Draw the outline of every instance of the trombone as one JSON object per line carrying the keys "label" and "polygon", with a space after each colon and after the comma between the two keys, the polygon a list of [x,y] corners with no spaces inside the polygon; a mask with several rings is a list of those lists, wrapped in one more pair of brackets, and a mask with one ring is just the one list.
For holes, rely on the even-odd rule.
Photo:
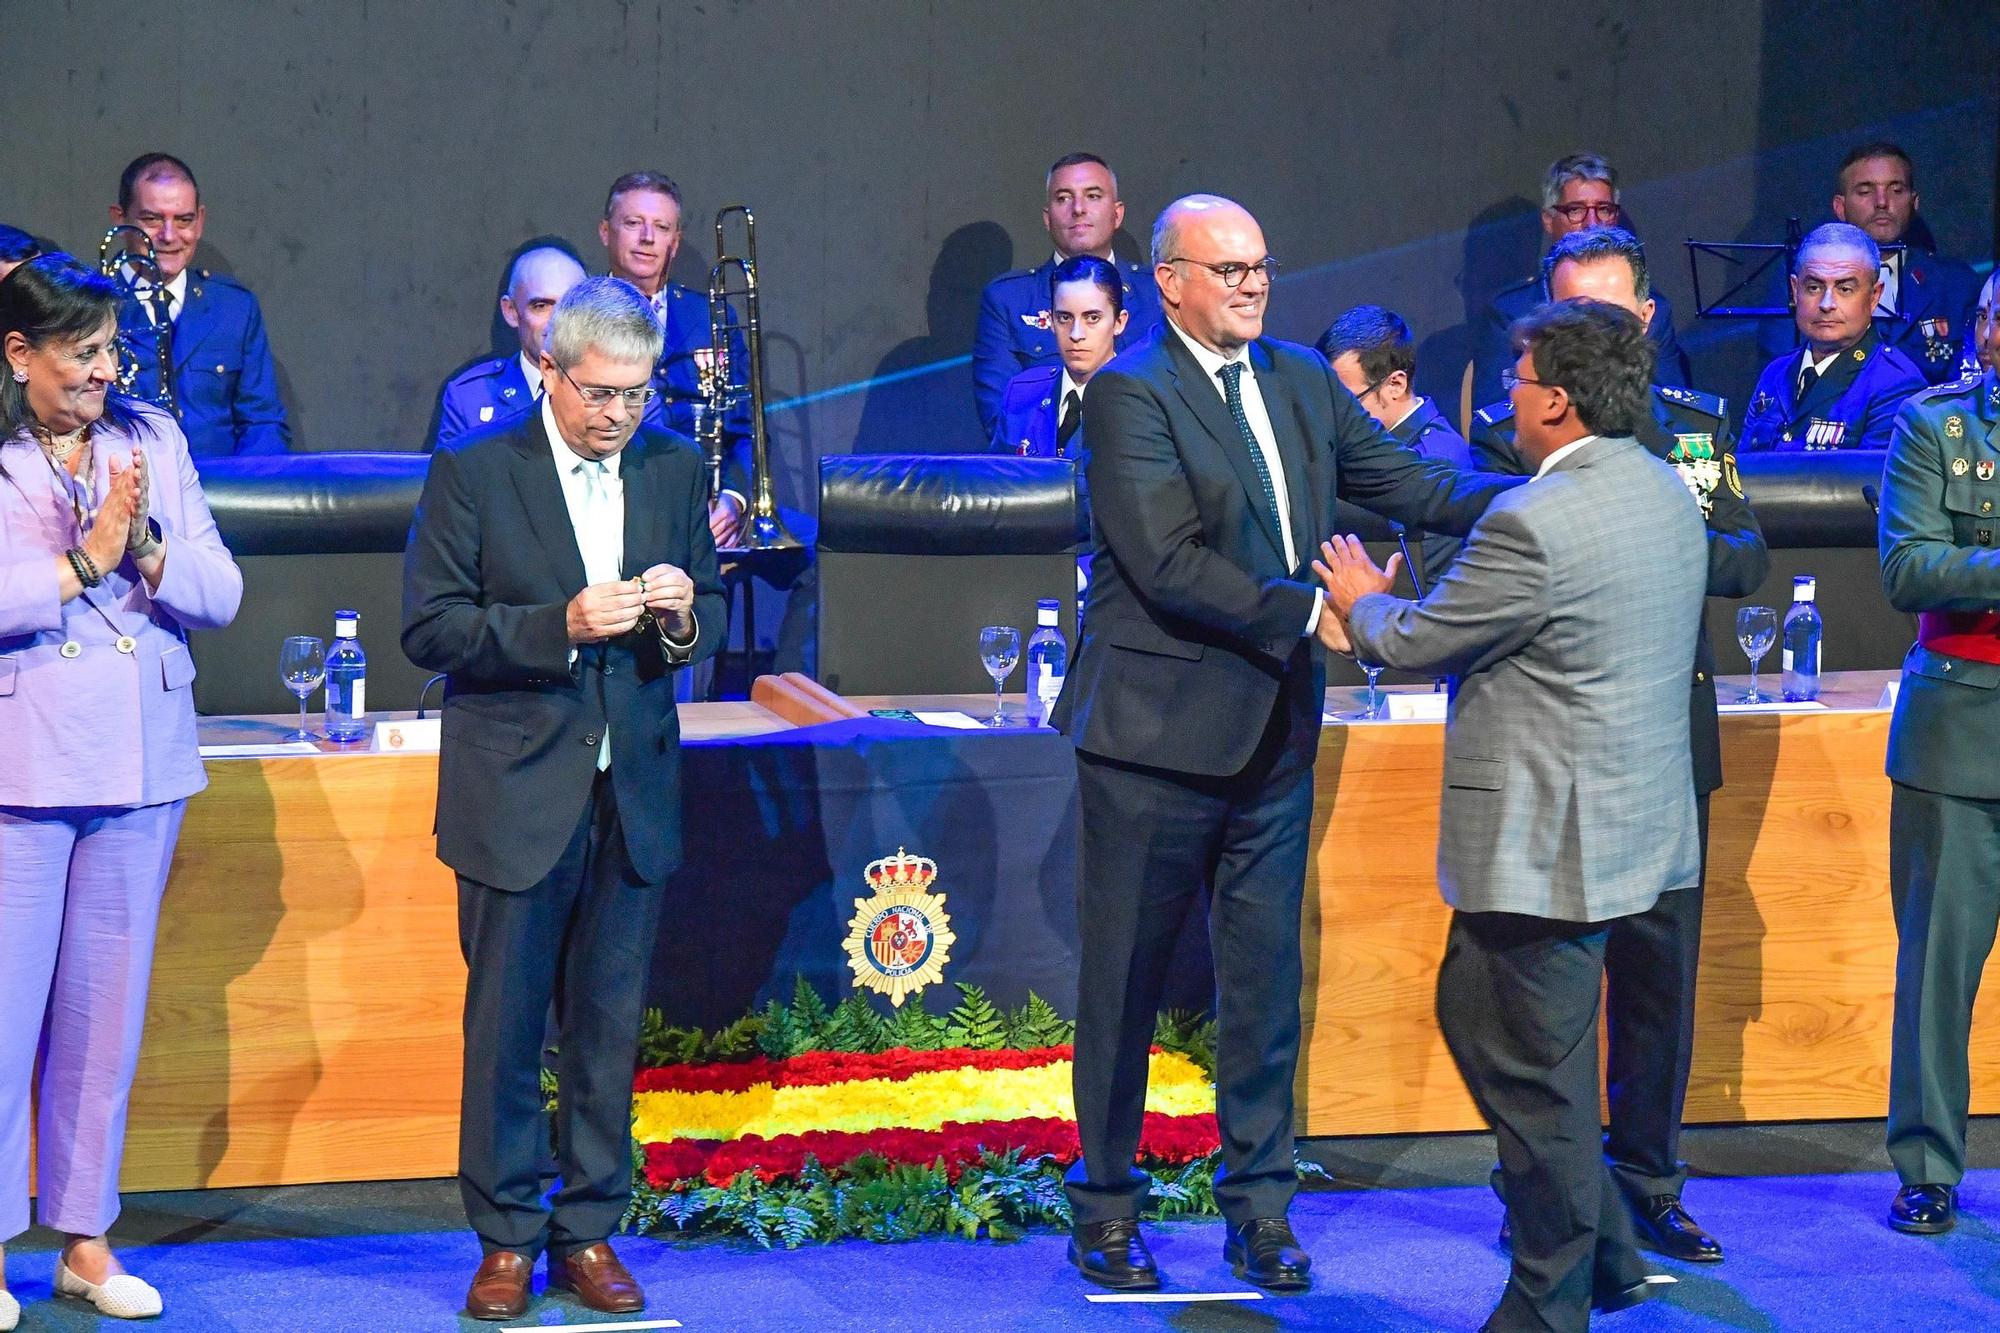
{"label": "trombone", "polygon": [[[167,283],[150,236],[138,226],[127,223],[110,227],[101,238],[98,259],[99,273],[115,282],[126,296],[150,304],[153,314],[154,339],[158,362],[158,390],[150,400],[178,420],[180,412],[173,388],[173,324],[169,317]],[[113,339],[117,364],[115,380],[120,391],[132,396],[141,370],[138,355],[122,330]],[[113,251],[114,242],[124,239],[127,249]],[[137,236],[144,249],[132,248],[130,237]],[[143,298],[138,288],[143,281],[150,290]]]}
{"label": "trombone", "polygon": [[[725,414],[739,404],[747,404],[752,444],[751,493],[738,542],[745,549],[797,548],[802,544],[785,528],[774,499],[765,416],[765,395],[754,216],[748,206],[738,204],[721,209],[715,217],[715,261],[710,271],[708,291],[711,340],[709,364],[703,368],[702,385],[705,412],[697,430],[710,469],[711,495],[719,493]],[[728,240],[728,220],[741,215],[742,253],[731,253]],[[736,366],[730,350],[737,334],[742,334],[746,366]],[[731,301],[742,301],[743,316],[739,322]]]}

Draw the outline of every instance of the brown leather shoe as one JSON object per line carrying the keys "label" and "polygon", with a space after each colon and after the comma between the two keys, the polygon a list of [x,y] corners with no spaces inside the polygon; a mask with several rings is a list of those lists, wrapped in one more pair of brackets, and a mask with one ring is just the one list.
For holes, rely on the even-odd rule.
{"label": "brown leather shoe", "polygon": [[599,1242],[556,1261],[552,1268],[552,1284],[571,1288],[580,1304],[595,1311],[618,1314],[642,1311],[645,1304],[642,1290],[607,1242]]}
{"label": "brown leather shoe", "polygon": [[521,1317],[527,1312],[531,1300],[530,1283],[534,1264],[528,1256],[513,1251],[497,1250],[486,1254],[475,1274],[466,1300],[465,1313],[475,1319],[494,1321]]}

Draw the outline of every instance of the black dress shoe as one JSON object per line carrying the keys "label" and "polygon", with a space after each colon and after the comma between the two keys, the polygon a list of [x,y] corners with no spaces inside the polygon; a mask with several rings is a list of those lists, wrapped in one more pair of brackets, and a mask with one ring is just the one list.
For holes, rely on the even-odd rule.
{"label": "black dress shoe", "polygon": [[1926,1235],[1946,1233],[1955,1226],[1957,1212],[1956,1187],[1942,1184],[1905,1185],[1897,1194],[1890,1207],[1888,1220],[1891,1227],[1901,1232]]}
{"label": "black dress shoe", "polygon": [[1073,1229],[1068,1251],[1069,1260],[1087,1280],[1110,1289],[1121,1291],[1149,1291],[1159,1289],[1160,1279],[1156,1265],[1134,1218],[1117,1218],[1102,1222],[1078,1224]]}
{"label": "black dress shoe", "polygon": [[1593,1294],[1592,1308],[1599,1313],[1611,1313],[1627,1309],[1664,1294],[1678,1279],[1668,1274],[1650,1274],[1636,1282],[1612,1292],[1600,1295]]}
{"label": "black dress shoe", "polygon": [[1676,1195],[1658,1195],[1633,1208],[1635,1228],[1639,1245],[1668,1257],[1688,1262],[1720,1262],[1724,1257],[1721,1245],[1692,1218]]}
{"label": "black dress shoe", "polygon": [[1229,1228],[1224,1249],[1224,1258],[1237,1278],[1273,1291],[1300,1291],[1309,1288],[1311,1260],[1296,1238],[1287,1220],[1281,1217],[1253,1219],[1242,1226]]}

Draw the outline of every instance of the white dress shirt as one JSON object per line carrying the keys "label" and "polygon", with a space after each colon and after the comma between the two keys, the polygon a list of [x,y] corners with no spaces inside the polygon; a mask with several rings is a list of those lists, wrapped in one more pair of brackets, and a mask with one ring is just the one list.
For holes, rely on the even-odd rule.
{"label": "white dress shirt", "polygon": [[[1270,418],[1245,346],[1227,358],[1198,343],[1169,318],[1166,322],[1197,360],[1215,392],[1227,403],[1228,394],[1220,373],[1225,364],[1240,363],[1243,367],[1239,382],[1244,414],[1271,478],[1287,569],[1295,572],[1300,565],[1289,509],[1289,486]],[[1302,638],[1315,632],[1324,598],[1315,598]]]}
{"label": "white dress shirt", "polygon": [[[184,269],[165,285],[169,300],[168,317],[170,321],[176,321],[185,308],[186,291],[188,284],[188,270]],[[152,283],[137,279],[133,284],[135,295],[150,324],[157,323],[154,308],[151,303]]]}
{"label": "white dress shirt", "polygon": [[1906,251],[1899,251],[1881,257],[1877,274],[1882,284],[1882,293],[1875,312],[1892,316],[1897,312],[1900,286],[1900,272]]}
{"label": "white dress shirt", "polygon": [[[555,421],[552,405],[544,396],[541,415],[576,540],[583,561],[587,586],[622,578],[624,514],[623,489],[619,469],[623,451],[595,463],[577,454],[564,440]],[[610,763],[610,729],[607,723],[601,738],[597,767],[602,772]],[[569,658],[573,664],[579,654],[572,645]]]}
{"label": "white dress shirt", "polygon": [[538,359],[531,359],[523,352],[517,354],[525,381],[533,396],[538,399],[544,395],[544,388],[541,371]]}
{"label": "white dress shirt", "polygon": [[1534,479],[1538,480],[1547,474],[1559,461],[1599,438],[1595,435],[1587,435],[1558,448],[1545,458],[1536,472]]}

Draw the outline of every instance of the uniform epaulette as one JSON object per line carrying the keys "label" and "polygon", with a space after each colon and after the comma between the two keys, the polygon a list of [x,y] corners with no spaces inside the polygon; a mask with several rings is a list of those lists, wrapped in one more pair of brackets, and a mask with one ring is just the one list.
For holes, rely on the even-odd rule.
{"label": "uniform epaulette", "polygon": [[1495,427],[1510,419],[1514,413],[1510,402],[1503,401],[1494,403],[1479,409],[1474,414],[1475,424],[1486,427]]}
{"label": "uniform epaulette", "polygon": [[1727,415],[1726,400],[1716,395],[1685,387],[1655,385],[1654,389],[1658,396],[1678,406],[1721,419]]}
{"label": "uniform epaulette", "polygon": [[1975,371],[1966,374],[1957,379],[1921,389],[1911,395],[1911,401],[1926,401],[1931,399],[1965,393],[1977,389],[1984,377],[1983,372]]}
{"label": "uniform epaulette", "polygon": [[448,386],[455,386],[490,377],[503,372],[507,362],[507,358],[496,357],[474,363],[448,380]]}

